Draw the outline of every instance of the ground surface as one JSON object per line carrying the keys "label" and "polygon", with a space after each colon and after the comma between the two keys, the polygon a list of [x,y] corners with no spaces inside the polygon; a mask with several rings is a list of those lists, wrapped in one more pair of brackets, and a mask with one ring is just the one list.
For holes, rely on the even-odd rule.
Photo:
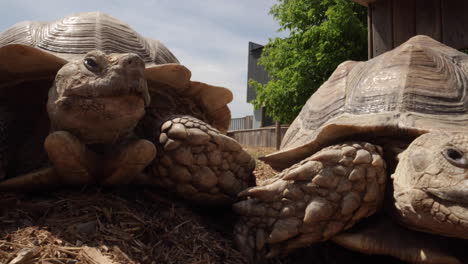
{"label": "ground surface", "polygon": [[17,255],[19,250],[30,249],[35,260],[29,263],[181,263],[242,263],[242,257],[233,249],[231,239],[225,237],[210,226],[195,208],[191,208],[162,196],[153,194],[153,190],[130,189],[124,190],[101,190],[93,188],[82,190],[69,190],[47,194],[5,195],[1,198],[3,211],[0,217],[0,260],[7,264]]}
{"label": "ground surface", "polygon": [[[138,187],[122,189],[102,189],[94,187],[24,194],[0,193],[0,264],[20,264],[31,263],[54,264],[72,264],[76,263],[93,264],[132,263],[178,263],[201,264],[222,263],[230,264],[245,263],[244,259],[234,248],[232,236],[232,227],[235,222],[235,217],[229,208],[203,208],[188,205],[161,190]],[[317,247],[299,251],[287,258],[269,260],[267,264],[313,263],[317,264],[360,263],[399,263],[396,261],[383,258],[371,258],[337,247],[330,243],[323,243]],[[255,173],[260,181],[271,176],[275,173],[270,167],[259,161]],[[267,148],[247,148],[255,158],[275,150]]]}
{"label": "ground surface", "polygon": [[275,175],[277,172],[273,170],[270,166],[263,162],[258,159],[258,158],[274,152],[275,152],[275,148],[261,147],[252,147],[244,146],[244,149],[252,155],[256,160],[256,168],[254,172],[255,175],[258,183]]}

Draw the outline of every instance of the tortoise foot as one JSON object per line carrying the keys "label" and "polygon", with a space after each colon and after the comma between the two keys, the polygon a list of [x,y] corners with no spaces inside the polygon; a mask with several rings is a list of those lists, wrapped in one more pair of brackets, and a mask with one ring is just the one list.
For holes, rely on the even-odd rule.
{"label": "tortoise foot", "polygon": [[255,183],[254,177],[252,172],[255,166],[255,161],[235,140],[222,134],[216,129],[198,119],[188,116],[179,116],[167,121],[162,125],[159,140],[161,151],[158,159],[152,164],[150,169],[158,184],[192,202],[206,204],[223,204],[235,201],[239,192]]}
{"label": "tortoise foot", "polygon": [[94,152],[89,151],[85,145],[76,137],[70,133],[65,131],[57,131],[48,135],[45,141],[44,146],[48,154],[49,158],[54,165],[58,173],[61,183],[74,185],[87,184],[92,183],[94,180],[92,176],[96,161],[96,156]]}
{"label": "tortoise foot", "polygon": [[[109,172],[104,175],[111,175],[103,180],[103,184],[109,185],[120,184],[127,184],[137,179],[144,169],[156,156],[156,148],[153,143],[147,140],[140,139],[131,142],[123,147],[115,155],[109,156],[105,162],[105,170]],[[144,176],[140,176],[145,178]]]}
{"label": "tortoise foot", "polygon": [[286,254],[294,249],[308,246],[315,242],[327,240],[336,234],[353,226],[357,221],[374,213],[383,200],[386,178],[385,165],[380,147],[367,143],[359,142],[349,142],[343,144],[335,145],[325,148],[311,156],[285,170],[260,186],[247,189],[238,195],[246,199],[233,205],[234,209],[241,217],[235,228],[236,243],[241,251],[252,259]]}
{"label": "tortoise foot", "polygon": [[59,185],[60,181],[59,177],[55,168],[44,168],[29,173],[10,178],[0,182],[0,191],[23,191],[42,190],[53,187]]}

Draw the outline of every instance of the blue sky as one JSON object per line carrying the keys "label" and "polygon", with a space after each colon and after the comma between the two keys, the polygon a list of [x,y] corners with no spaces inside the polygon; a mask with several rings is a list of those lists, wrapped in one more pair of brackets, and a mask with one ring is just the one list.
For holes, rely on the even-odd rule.
{"label": "blue sky", "polygon": [[233,118],[252,114],[253,108],[246,100],[248,41],[252,41],[260,44],[266,44],[270,38],[286,35],[276,32],[279,27],[278,23],[268,14],[270,7],[277,1],[273,0],[147,0],[138,1],[118,0],[99,1],[95,0],[65,0],[57,1],[47,0],[43,1],[31,0],[0,0],[0,9],[3,13],[0,17],[0,31],[3,31],[15,23],[26,20],[51,21],[74,13],[92,11],[102,11],[122,20],[144,36],[160,40],[177,56],[181,63],[187,66],[192,72],[192,80],[200,81],[229,88],[234,93],[234,99],[230,106]]}

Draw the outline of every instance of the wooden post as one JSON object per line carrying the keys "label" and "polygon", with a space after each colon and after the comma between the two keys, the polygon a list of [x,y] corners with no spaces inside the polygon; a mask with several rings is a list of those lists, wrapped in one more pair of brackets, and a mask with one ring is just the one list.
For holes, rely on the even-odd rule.
{"label": "wooden post", "polygon": [[368,6],[371,8],[372,30],[372,41],[373,49],[372,53],[373,57],[375,57],[381,54],[394,48],[393,43],[393,15],[392,10],[393,4],[393,0],[380,0]]}
{"label": "wooden post", "polygon": [[372,17],[372,9],[369,5],[368,7],[368,14],[367,18],[368,28],[368,59],[370,59],[374,57],[373,54],[373,36]]}
{"label": "wooden post", "polygon": [[275,122],[276,128],[276,150],[279,150],[280,149],[281,141],[281,123],[277,121]]}
{"label": "wooden post", "polygon": [[261,109],[261,122],[260,127],[264,127],[265,126],[266,112],[265,114],[266,110],[266,107],[263,106]]}

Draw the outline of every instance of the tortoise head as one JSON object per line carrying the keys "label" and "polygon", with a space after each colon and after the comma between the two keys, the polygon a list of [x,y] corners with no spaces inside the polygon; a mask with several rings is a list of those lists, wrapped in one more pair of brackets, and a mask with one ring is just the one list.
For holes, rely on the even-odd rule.
{"label": "tortoise head", "polygon": [[86,54],[82,59],[65,64],[56,75],[54,83],[49,92],[49,97],[47,105],[48,112],[52,127],[52,131],[61,130],[69,131],[83,140],[86,144],[99,143],[112,143],[133,133],[134,128],[145,113],[145,107],[150,103],[150,97],[145,76],[145,64],[137,54],[107,54],[97,49]]}
{"label": "tortoise head", "polygon": [[63,97],[77,96],[82,97],[97,97],[116,96],[130,94],[135,94],[140,96],[145,100],[145,105],[149,104],[150,98],[144,74],[145,66],[144,62],[138,55],[130,53],[126,54],[117,54],[119,53],[107,54],[99,50],[95,50],[87,53],[81,60],[70,62],[63,66],[58,72],[55,79],[55,85],[59,100]]}
{"label": "tortoise head", "polygon": [[393,176],[395,206],[398,218],[404,225],[413,229],[441,235],[463,238],[468,238],[468,135],[459,133],[430,132],[415,139],[410,145],[399,157],[400,161]]}

